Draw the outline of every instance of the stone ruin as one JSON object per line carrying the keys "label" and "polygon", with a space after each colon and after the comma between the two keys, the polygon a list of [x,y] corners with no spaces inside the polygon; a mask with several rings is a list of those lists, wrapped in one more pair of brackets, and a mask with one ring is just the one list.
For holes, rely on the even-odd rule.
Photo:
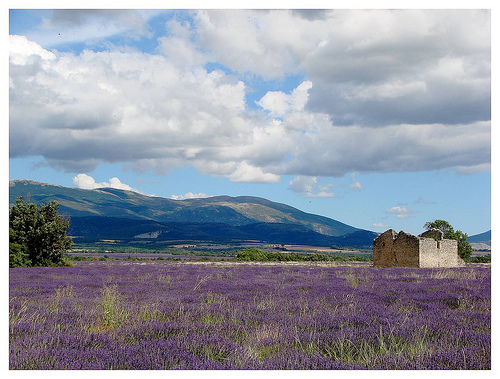
{"label": "stone ruin", "polygon": [[466,263],[458,256],[458,244],[456,240],[448,239],[444,239],[444,235],[442,231],[438,229],[431,229],[417,236],[411,234],[404,231],[397,233],[394,229],[389,229],[374,239],[373,244],[374,267],[418,267],[427,268],[450,267],[463,267]]}

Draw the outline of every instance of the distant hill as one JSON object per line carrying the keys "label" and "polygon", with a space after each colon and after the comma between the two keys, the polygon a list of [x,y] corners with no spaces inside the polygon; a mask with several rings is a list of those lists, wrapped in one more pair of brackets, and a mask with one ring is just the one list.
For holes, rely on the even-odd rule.
{"label": "distant hill", "polygon": [[123,242],[164,243],[174,243],[205,242],[224,244],[225,243],[262,242],[276,244],[296,244],[327,247],[336,246],[366,247],[371,246],[375,233],[366,231],[366,238],[358,238],[357,232],[338,237],[324,235],[313,231],[303,225],[275,223],[259,223],[236,226],[220,223],[179,223],[173,222],[159,223],[155,221],[94,216],[96,217],[76,217],[71,219],[69,234],[81,242],[92,242],[105,239],[110,240],[119,240]]}
{"label": "distant hill", "polygon": [[485,243],[489,245],[491,245],[491,230],[489,230],[489,231],[468,237],[467,240],[468,242],[479,243]]}
{"label": "distant hill", "polygon": [[290,206],[256,197],[243,196],[239,197],[219,196],[200,199],[176,200],[144,195],[135,192],[106,188],[91,190],[76,189],[26,180],[10,181],[9,201],[12,205],[19,196],[37,204],[46,203],[55,199],[60,205],[60,212],[71,217],[70,235],[88,240],[115,239],[131,241],[147,241],[154,242],[179,240],[186,241],[208,241],[220,243],[253,240],[274,243],[299,244],[308,244],[316,246],[371,246],[375,233],[353,227],[333,219],[304,212]]}
{"label": "distant hill", "polygon": [[468,237],[467,240],[471,245],[473,249],[473,250],[480,251],[491,251],[491,230],[489,230],[489,231]]}

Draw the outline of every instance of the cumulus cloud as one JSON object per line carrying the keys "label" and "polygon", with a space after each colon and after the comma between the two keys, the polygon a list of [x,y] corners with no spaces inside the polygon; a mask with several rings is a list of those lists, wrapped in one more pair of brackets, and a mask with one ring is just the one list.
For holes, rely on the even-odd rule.
{"label": "cumulus cloud", "polygon": [[475,168],[478,172],[482,167],[481,162],[490,162],[490,122],[478,122],[478,123],[452,126],[436,124],[424,125],[392,125],[379,128],[365,128],[360,126],[338,127],[326,124],[318,124],[316,130],[309,131],[300,136],[300,143],[297,143],[292,157],[283,168],[285,173],[305,175],[340,176],[352,171],[365,172],[409,172],[439,170],[448,167],[466,166]]}
{"label": "cumulus cloud", "polygon": [[290,49],[297,50],[298,45],[305,44],[302,48],[304,55],[310,44],[321,38],[314,29],[314,25],[299,17],[292,18],[289,11],[233,10],[204,10],[195,12],[193,16],[198,33],[199,42],[206,48],[212,51],[218,61],[236,71],[243,73],[250,73],[259,75],[267,79],[282,78],[288,73],[297,72],[297,67],[294,61],[294,52]]}
{"label": "cumulus cloud", "polygon": [[372,227],[377,228],[389,228],[390,226],[386,224],[382,223],[374,223],[373,222]]}
{"label": "cumulus cloud", "polygon": [[[330,114],[335,124],[377,126],[392,124],[418,124],[435,123],[450,124],[490,120],[490,14],[486,11],[442,11],[407,10],[374,12],[337,11],[338,23],[333,22],[323,46],[307,56],[301,64],[315,85],[310,94],[310,108]],[[349,23],[355,21],[360,28],[348,29]],[[474,41],[481,34],[480,40]]]}
{"label": "cumulus cloud", "polygon": [[28,37],[37,42],[46,46],[55,46],[68,43],[76,42],[95,43],[103,40],[104,38],[120,34],[132,40],[142,37],[146,37],[150,38],[152,36],[148,26],[148,20],[163,11],[156,10],[109,9],[56,9],[39,12],[42,16],[42,21],[38,28],[29,31]]}
{"label": "cumulus cloud", "polygon": [[317,180],[315,177],[297,176],[296,178],[292,179],[289,183],[289,189],[290,189],[295,192],[300,193],[305,193],[312,192],[315,186],[316,186]]}
{"label": "cumulus cloud", "polygon": [[103,33],[110,24],[119,30],[127,30],[132,29],[141,32],[147,28],[147,24],[143,14],[136,10],[104,9],[56,9],[50,11],[49,17],[44,18],[40,29],[54,29],[65,30],[79,28],[86,29],[91,25],[100,24],[102,28],[95,28],[97,33]]}
{"label": "cumulus cloud", "polygon": [[308,92],[312,87],[312,83],[309,81],[304,81],[288,95],[281,91],[269,91],[256,103],[259,105],[266,110],[267,110],[272,117],[281,117],[290,112],[296,111],[302,111],[308,100]]}
{"label": "cumulus cloud", "polygon": [[279,176],[271,173],[262,172],[264,171],[260,167],[256,167],[251,165],[246,162],[243,162],[237,166],[237,167],[229,176],[230,179],[235,182],[274,183],[279,182]]}
{"label": "cumulus cloud", "polygon": [[400,205],[392,207],[386,211],[387,212],[385,213],[397,215],[395,216],[400,219],[404,219],[408,218],[411,214],[418,213],[418,211],[409,209],[404,206],[398,206]]}
{"label": "cumulus cloud", "polygon": [[324,190],[322,191],[317,192],[319,193],[309,195],[306,197],[321,198],[334,198],[335,196],[336,195],[332,192],[324,191]]}
{"label": "cumulus cloud", "polygon": [[289,189],[304,196],[312,198],[331,198],[335,197],[334,193],[329,190],[331,186],[327,186],[321,185],[316,177],[306,176],[297,176],[289,182]]}
{"label": "cumulus cloud", "polygon": [[29,64],[31,59],[45,61],[49,61],[55,59],[56,55],[51,52],[44,49],[39,45],[33,41],[29,41],[25,36],[10,36],[9,53],[9,59],[12,64],[17,66],[21,64],[21,66]]}
{"label": "cumulus cloud", "polygon": [[[241,72],[252,72],[267,77],[279,78],[286,73],[304,72],[314,86],[310,93],[309,109],[330,114],[335,124],[349,125],[358,124],[373,126],[407,123],[436,123],[453,124],[460,122],[484,121],[490,119],[490,12],[486,10],[395,10],[344,10],[324,11],[320,17],[305,18],[293,11],[206,11],[196,12],[195,20],[201,43],[212,51],[217,59],[232,69]],[[281,100],[283,94],[274,94],[277,101]]]}
{"label": "cumulus cloud", "polygon": [[[103,162],[122,163],[124,168],[164,175],[170,169],[188,164],[206,174],[226,177],[236,182],[277,183],[282,175],[302,177],[338,177],[351,173],[428,171],[454,167],[460,174],[490,170],[490,12],[461,10],[453,11],[416,10],[394,11],[317,11],[310,13],[289,11],[205,10],[185,13],[166,24],[167,34],[158,36],[156,51],[148,53],[129,48],[111,48],[95,52],[89,49],[77,54],[46,48],[53,45],[42,38],[34,40],[23,36],[10,36],[10,157],[43,156],[48,165],[69,172],[90,172]],[[73,13],[54,13],[45,23],[46,31],[71,22],[82,30],[94,25],[99,17],[138,35],[147,36],[147,21],[151,14],[138,12],[112,13]],[[288,75],[303,76],[301,83],[289,91],[274,90],[265,93],[256,103],[262,108],[255,110],[246,103],[253,77],[281,81]],[[314,196],[334,196],[330,190],[310,182]],[[216,62],[228,70],[207,70],[206,62]],[[361,189],[361,184],[352,177],[351,189]]]}
{"label": "cumulus cloud", "polygon": [[[253,127],[265,126],[266,120],[251,120],[243,114],[245,87],[242,82],[219,71],[208,72],[200,67],[192,71],[176,65],[162,55],[150,55],[137,52],[84,52],[78,56],[67,54],[57,57],[40,55],[37,44],[31,44],[23,37],[11,36],[11,46],[23,45],[15,50],[24,52],[26,60],[11,60],[10,144],[12,156],[43,155],[49,164],[71,171],[91,171],[101,162],[145,162],[156,159],[192,161],[200,156],[205,160],[215,160],[221,149],[238,145],[245,146],[253,143]],[[251,176],[245,166],[237,165],[232,173],[236,179],[245,177],[256,178],[261,167],[255,167]]]}
{"label": "cumulus cloud", "polygon": [[484,163],[480,163],[476,165],[458,165],[454,167],[455,171],[460,174],[467,175],[474,174],[478,172],[486,172],[491,171],[491,164],[490,162],[486,162]]}
{"label": "cumulus cloud", "polygon": [[183,195],[173,195],[172,194],[171,199],[176,200],[197,199],[202,198],[206,198],[211,197],[211,196],[204,193],[195,193],[189,192]]}
{"label": "cumulus cloud", "polygon": [[111,188],[124,190],[138,192],[137,190],[126,184],[121,182],[117,177],[110,178],[108,182],[96,182],[94,178],[86,174],[81,173],[75,176],[72,181],[74,186],[81,189]]}

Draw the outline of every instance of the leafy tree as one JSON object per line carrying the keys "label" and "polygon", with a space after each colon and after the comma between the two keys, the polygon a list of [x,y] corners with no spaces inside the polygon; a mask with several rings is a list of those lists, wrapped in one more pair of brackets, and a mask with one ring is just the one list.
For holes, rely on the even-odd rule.
{"label": "leafy tree", "polygon": [[461,258],[465,260],[469,260],[471,256],[472,250],[472,246],[467,242],[468,234],[464,233],[459,230],[455,231],[453,227],[447,221],[443,220],[436,220],[432,222],[428,222],[423,226],[427,230],[434,228],[441,230],[444,234],[444,238],[457,240],[458,244],[458,253]]}
{"label": "leafy tree", "polygon": [[58,214],[59,205],[56,201],[51,201],[47,204],[41,204],[38,208],[36,204],[24,202],[22,197],[16,198],[16,204],[10,208],[9,216],[10,238],[10,266],[15,267],[16,265],[33,266],[42,266],[63,265],[65,262],[65,252],[72,247],[72,241],[66,234],[69,224],[69,220],[65,219]]}
{"label": "leafy tree", "polygon": [[491,263],[491,254],[487,254],[486,256],[476,256],[469,259],[469,262],[476,263]]}
{"label": "leafy tree", "polygon": [[444,234],[444,238],[451,239],[454,233],[454,228],[447,221],[443,220],[436,220],[432,222],[427,222],[423,227],[427,230],[433,229],[433,228],[441,230]]}
{"label": "leafy tree", "polygon": [[31,262],[29,259],[29,255],[24,251],[23,246],[12,241],[16,241],[16,232],[10,227],[9,234],[9,267],[23,267],[30,266]]}
{"label": "leafy tree", "polygon": [[456,239],[458,243],[458,252],[460,257],[465,260],[469,260],[471,256],[472,252],[472,246],[467,241],[468,235],[458,230],[457,230],[454,235],[454,239]]}
{"label": "leafy tree", "polygon": [[235,259],[241,261],[269,261],[268,252],[259,249],[253,248],[249,248],[241,251],[237,253]]}

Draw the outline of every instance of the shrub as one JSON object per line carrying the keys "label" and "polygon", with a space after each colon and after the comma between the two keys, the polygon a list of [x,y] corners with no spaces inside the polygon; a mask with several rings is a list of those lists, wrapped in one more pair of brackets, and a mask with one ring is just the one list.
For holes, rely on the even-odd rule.
{"label": "shrub", "polygon": [[363,257],[331,256],[317,253],[304,255],[297,253],[275,252],[268,252],[254,248],[250,248],[237,252],[237,253],[234,259],[238,261],[279,261],[277,262],[286,261],[319,262],[338,261],[369,261],[371,258]]}
{"label": "shrub", "polygon": [[491,263],[491,254],[487,254],[486,256],[477,256],[473,257],[468,260],[469,263]]}

